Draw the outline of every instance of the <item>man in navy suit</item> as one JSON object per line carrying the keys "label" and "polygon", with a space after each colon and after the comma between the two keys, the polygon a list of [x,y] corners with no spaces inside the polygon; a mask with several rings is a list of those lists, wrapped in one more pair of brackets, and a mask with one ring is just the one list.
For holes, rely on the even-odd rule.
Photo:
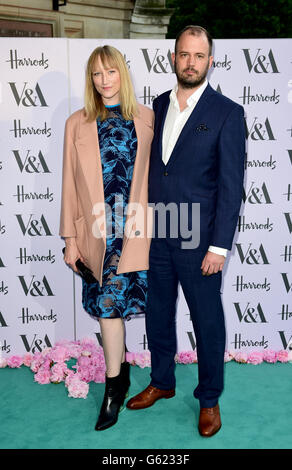
{"label": "man in navy suit", "polygon": [[[159,228],[159,214],[156,210],[155,231],[151,245],[148,278],[149,286],[146,319],[146,329],[151,358],[151,383],[146,389],[128,402],[127,407],[131,409],[140,409],[152,406],[159,398],[172,398],[175,394],[176,319],[176,305],[179,282],[182,287],[195,332],[198,360],[199,382],[193,393],[200,403],[199,431],[202,436],[212,436],[221,428],[221,422],[218,399],[223,389],[223,378],[225,343],[225,325],[220,293],[222,271],[227,251],[231,249],[241,203],[244,171],[245,143],[244,111],[241,106],[213,90],[206,78],[213,61],[212,52],[212,39],[206,30],[198,26],[188,26],[177,35],[174,53],[172,57],[178,82],[172,91],[164,93],[154,100],[155,128],[151,154],[149,180],[149,203],[156,207],[160,204],[171,209],[163,214],[166,225],[163,237]],[[177,221],[180,229],[176,231]]]}

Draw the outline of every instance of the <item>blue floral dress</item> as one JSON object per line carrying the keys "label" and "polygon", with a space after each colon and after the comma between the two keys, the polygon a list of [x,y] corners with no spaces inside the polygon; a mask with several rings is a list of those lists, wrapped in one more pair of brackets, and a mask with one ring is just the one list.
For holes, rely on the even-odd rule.
{"label": "blue floral dress", "polygon": [[107,107],[109,111],[108,118],[103,121],[97,120],[100,151],[103,172],[104,194],[106,206],[106,224],[107,228],[106,249],[103,271],[103,283],[101,287],[98,282],[89,285],[82,279],[82,303],[85,310],[91,315],[104,318],[125,318],[129,319],[131,315],[145,313],[145,307],[147,292],[147,271],[140,271],[120,274],[116,273],[117,267],[122,250],[123,234],[126,218],[124,211],[125,207],[128,203],[131,183],[137,147],[137,139],[133,120],[124,120],[119,105]]}

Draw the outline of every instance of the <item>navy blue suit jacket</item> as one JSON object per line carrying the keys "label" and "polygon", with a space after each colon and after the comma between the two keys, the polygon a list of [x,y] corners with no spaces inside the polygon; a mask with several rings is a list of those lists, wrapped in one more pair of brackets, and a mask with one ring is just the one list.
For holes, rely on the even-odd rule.
{"label": "navy blue suit jacket", "polygon": [[[165,92],[154,100],[153,107],[155,114],[155,123],[150,162],[149,183],[149,205],[176,203],[179,209],[179,203],[186,203],[189,207],[189,217],[191,218],[191,203],[200,203],[200,243],[198,249],[207,250],[209,245],[231,249],[234,234],[238,218],[242,198],[244,170],[245,148],[245,132],[243,107],[217,92],[208,84],[181,132],[169,160],[166,166],[162,160],[162,137],[164,124],[169,104],[170,91]],[[171,244],[180,244],[182,240],[180,235],[175,238],[167,238]]]}

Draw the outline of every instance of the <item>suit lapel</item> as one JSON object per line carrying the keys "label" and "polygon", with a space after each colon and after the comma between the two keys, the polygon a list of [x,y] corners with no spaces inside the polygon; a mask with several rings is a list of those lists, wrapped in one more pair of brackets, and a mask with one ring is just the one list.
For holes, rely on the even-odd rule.
{"label": "suit lapel", "polygon": [[170,167],[174,162],[178,156],[180,151],[182,148],[189,132],[194,132],[194,127],[201,115],[202,115],[208,104],[209,98],[213,95],[213,91],[209,83],[199,100],[183,128],[179,136],[168,161],[167,166]]}
{"label": "suit lapel", "polygon": [[156,116],[156,120],[158,117],[159,121],[159,126],[160,126],[158,131],[159,133],[158,143],[159,147],[159,154],[161,163],[162,163],[164,167],[165,165],[162,159],[162,151],[163,135],[163,131],[166,117],[169,105],[169,99],[170,91],[169,93],[166,97],[164,102],[160,109],[161,109],[160,114],[159,116]]}

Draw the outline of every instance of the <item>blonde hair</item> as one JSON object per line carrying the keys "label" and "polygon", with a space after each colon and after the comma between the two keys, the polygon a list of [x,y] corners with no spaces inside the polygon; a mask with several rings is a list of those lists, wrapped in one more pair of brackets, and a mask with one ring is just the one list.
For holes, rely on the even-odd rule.
{"label": "blonde hair", "polygon": [[132,120],[137,113],[137,103],[129,71],[123,56],[117,49],[112,46],[106,45],[101,47],[97,47],[91,54],[88,60],[86,69],[85,90],[85,96],[84,100],[86,116],[88,121],[92,121],[98,118],[102,120],[106,119],[108,112],[107,108],[105,107],[101,96],[95,88],[92,77],[93,67],[96,60],[99,57],[104,67],[115,68],[119,71],[121,84],[119,93],[121,110],[123,117],[127,120]]}

